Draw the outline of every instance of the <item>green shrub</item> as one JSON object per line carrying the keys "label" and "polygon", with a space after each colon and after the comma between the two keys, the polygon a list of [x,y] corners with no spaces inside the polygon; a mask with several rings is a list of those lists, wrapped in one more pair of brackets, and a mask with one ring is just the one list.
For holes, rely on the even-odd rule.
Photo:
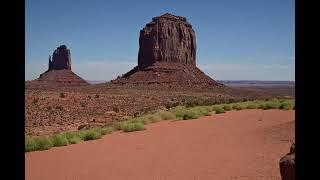
{"label": "green shrub", "polygon": [[246,107],[246,109],[256,109],[257,107],[257,105],[255,104],[248,104]]}
{"label": "green shrub", "polygon": [[278,109],[279,107],[279,102],[273,101],[269,102],[266,103],[264,108],[265,110],[270,109]]}
{"label": "green shrub", "polygon": [[83,132],[82,139],[85,141],[97,139],[100,139],[102,136],[102,134],[97,131],[93,130],[87,130]]}
{"label": "green shrub", "polygon": [[64,146],[68,145],[68,139],[63,135],[59,134],[55,134],[51,136],[50,135],[49,139],[53,146],[56,147]]}
{"label": "green shrub", "polygon": [[123,129],[124,132],[130,132],[143,130],[145,129],[143,123],[139,122],[135,122],[137,123],[126,123]]}
{"label": "green shrub", "polygon": [[292,104],[290,102],[284,101],[284,103],[283,101],[279,107],[279,109],[283,109],[287,110],[292,109]]}
{"label": "green shrub", "polygon": [[181,106],[178,106],[171,111],[177,118],[183,118],[184,114],[185,116],[186,111],[187,111],[185,107]]}
{"label": "green shrub", "polygon": [[113,132],[113,128],[111,127],[104,127],[100,129],[102,135],[111,134]]}
{"label": "green shrub", "polygon": [[113,124],[112,127],[114,130],[123,130],[126,123],[127,122],[117,122]]}
{"label": "green shrub", "polygon": [[143,124],[148,124],[149,122],[153,123],[157,122],[161,120],[161,117],[160,116],[156,114],[153,115],[149,114],[151,115],[146,115],[142,120]]}
{"label": "green shrub", "polygon": [[234,109],[239,110],[241,110],[245,108],[240,104],[235,104],[231,107]]}
{"label": "green shrub", "polygon": [[69,144],[76,144],[81,141],[83,140],[79,138],[80,137],[75,136],[68,139]]}
{"label": "green shrub", "polygon": [[216,115],[217,114],[224,113],[226,112],[225,109],[221,108],[219,108],[215,110]]}
{"label": "green shrub", "polygon": [[206,116],[210,115],[208,108],[205,106],[201,106],[193,109],[196,111],[198,111],[198,114],[200,114],[200,116]]}
{"label": "green shrub", "polygon": [[233,109],[232,108],[230,105],[224,105],[223,108],[225,111],[229,111]]}
{"label": "green shrub", "polygon": [[258,105],[258,109],[265,109],[265,105],[266,104],[262,103]]}
{"label": "green shrub", "polygon": [[187,110],[183,116],[183,120],[194,119],[195,119],[199,118],[199,114],[194,111],[190,110],[188,110],[188,112]]}
{"label": "green shrub", "polygon": [[158,113],[162,120],[168,120],[175,119],[176,118],[174,114],[168,111],[159,111]]}
{"label": "green shrub", "polygon": [[27,152],[34,151],[38,151],[47,150],[51,148],[52,146],[52,145],[48,138],[46,137],[29,137],[25,139],[25,151]]}

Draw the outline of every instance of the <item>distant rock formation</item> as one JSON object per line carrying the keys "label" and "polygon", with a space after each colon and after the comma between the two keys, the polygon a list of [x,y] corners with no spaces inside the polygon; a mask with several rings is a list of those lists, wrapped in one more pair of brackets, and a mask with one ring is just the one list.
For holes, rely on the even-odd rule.
{"label": "distant rock formation", "polygon": [[194,30],[192,29],[192,25],[188,23],[185,17],[177,16],[167,13],[164,15],[152,18],[152,22],[148,23],[140,32],[139,42],[138,65],[134,69],[112,81],[112,83],[119,84],[156,84],[161,86],[176,87],[195,87],[193,88],[202,87],[215,87],[224,86],[223,84],[219,83],[203,73],[201,70],[196,67],[196,39]]}
{"label": "distant rock formation", "polygon": [[71,71],[71,55],[70,51],[67,47],[66,45],[61,45],[54,51],[52,61],[51,60],[51,56],[49,56],[48,70],[45,72],[41,74],[39,78],[32,81],[27,82],[26,84],[26,88],[51,88],[60,87],[77,86],[90,85],[86,81]]}
{"label": "distant rock formation", "polygon": [[152,18],[153,21],[147,24],[145,28],[140,31],[139,43],[138,66],[147,66],[152,64],[156,62],[172,62],[184,64],[196,65],[196,42],[195,33],[191,25],[187,22],[185,17],[175,16],[171,14],[167,13],[161,16]]}
{"label": "distant rock formation", "polygon": [[52,62],[51,60],[51,56],[49,56],[49,66],[48,71],[53,70],[59,70],[64,69],[71,70],[71,54],[69,48],[68,50],[66,45],[61,45],[55,50],[52,57]]}
{"label": "distant rock formation", "polygon": [[281,158],[279,163],[281,176],[282,180],[295,180],[295,143],[293,143],[290,149],[290,152],[286,155]]}

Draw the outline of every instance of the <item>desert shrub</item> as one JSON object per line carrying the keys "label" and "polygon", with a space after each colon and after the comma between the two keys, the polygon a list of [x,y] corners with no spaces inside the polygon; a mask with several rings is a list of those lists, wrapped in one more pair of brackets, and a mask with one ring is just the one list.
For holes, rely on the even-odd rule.
{"label": "desert shrub", "polygon": [[102,127],[104,128],[100,128],[100,131],[102,135],[111,134],[113,132],[113,128],[111,127]]}
{"label": "desert shrub", "polygon": [[96,93],[95,98],[99,98],[100,97],[98,93],[97,95]]}
{"label": "desert shrub", "polygon": [[176,118],[174,114],[168,111],[160,111],[157,113],[161,118],[163,120],[168,120],[175,119]]}
{"label": "desert shrub", "polygon": [[126,123],[127,122],[117,122],[113,124],[112,127],[114,130],[123,130]]}
{"label": "desert shrub", "polygon": [[288,110],[293,108],[293,101],[282,101],[279,107],[279,109],[283,109]]}
{"label": "desert shrub", "polygon": [[62,91],[60,94],[60,98],[65,98],[65,95]]}
{"label": "desert shrub", "polygon": [[171,111],[177,118],[182,118],[186,112],[187,111],[185,107],[181,106],[178,106]]}
{"label": "desert shrub", "polygon": [[100,139],[102,136],[101,132],[98,131],[93,129],[89,129],[91,130],[86,130],[83,132],[82,139],[85,141],[97,139]]}
{"label": "desert shrub", "polygon": [[219,109],[223,108],[223,105],[216,105],[212,106],[212,111],[217,111],[215,110]]}
{"label": "desert shrub", "polygon": [[38,151],[47,150],[51,148],[52,146],[52,145],[48,138],[46,137],[29,137],[25,139],[25,151],[27,152],[34,151]]}
{"label": "desert shrub", "polygon": [[82,141],[82,139],[76,136],[72,137],[68,139],[69,144],[76,144],[81,141]]}
{"label": "desert shrub", "polygon": [[123,129],[124,132],[128,132],[137,131],[143,130],[145,129],[143,123],[139,122],[135,122],[137,123],[126,123]]}
{"label": "desert shrub", "polygon": [[280,105],[279,102],[273,101],[269,102],[271,101],[267,102],[266,103],[264,108],[265,110],[270,109],[278,109]]}
{"label": "desert shrub", "polygon": [[83,140],[79,137],[77,132],[68,132],[63,134],[66,138],[67,139],[69,144],[75,144]]}
{"label": "desert shrub", "polygon": [[195,111],[200,117],[202,116],[206,116],[210,115],[208,106],[197,106],[199,107],[195,107],[190,109],[191,111]]}
{"label": "desert shrub", "polygon": [[207,109],[200,109],[201,114],[205,116],[209,116],[210,114],[209,110]]}
{"label": "desert shrub", "polygon": [[225,111],[229,111],[232,110],[232,107],[229,105],[225,105],[222,107]]}
{"label": "desert shrub", "polygon": [[231,107],[234,109],[239,110],[241,110],[245,108],[240,104],[235,104]]}
{"label": "desert shrub", "polygon": [[257,105],[252,103],[251,103],[247,105],[246,108],[247,109],[256,109],[257,107]]}
{"label": "desert shrub", "polygon": [[195,119],[199,118],[199,114],[197,112],[193,110],[188,110],[188,112],[187,110],[183,116],[183,120],[194,119]]}
{"label": "desert shrub", "polygon": [[225,113],[226,112],[224,108],[217,108],[215,111],[216,114]]}
{"label": "desert shrub", "polygon": [[68,145],[68,139],[63,135],[59,134],[55,134],[51,136],[50,135],[49,139],[53,146],[56,147],[64,146]]}
{"label": "desert shrub", "polygon": [[280,104],[279,109],[283,109],[287,110],[291,109],[291,107],[289,103],[281,103],[281,106]]}
{"label": "desert shrub", "polygon": [[153,123],[157,122],[161,120],[161,117],[157,114],[148,114],[150,115],[146,115],[142,120],[143,124],[147,124],[151,122],[152,123]]}

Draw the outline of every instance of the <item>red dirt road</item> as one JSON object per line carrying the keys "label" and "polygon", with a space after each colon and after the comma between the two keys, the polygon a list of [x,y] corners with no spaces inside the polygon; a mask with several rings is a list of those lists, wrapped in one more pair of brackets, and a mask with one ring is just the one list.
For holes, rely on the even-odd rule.
{"label": "red dirt road", "polygon": [[148,130],[129,133],[117,132],[97,140],[85,142],[65,147],[52,148],[46,151],[25,153],[25,175],[27,180],[87,180],[91,179],[100,180],[175,180],[234,180],[281,180],[278,165],[280,158],[288,152],[294,137],[294,127],[295,111],[275,110],[242,110],[240,111],[231,111],[224,114],[216,114],[195,120],[181,121],[164,121],[146,126]]}

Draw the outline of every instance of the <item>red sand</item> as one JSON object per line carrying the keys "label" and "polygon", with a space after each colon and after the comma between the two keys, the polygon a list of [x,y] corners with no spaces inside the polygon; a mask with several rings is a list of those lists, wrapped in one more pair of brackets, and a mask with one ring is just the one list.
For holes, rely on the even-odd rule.
{"label": "red sand", "polygon": [[294,136],[294,111],[274,110],[244,110],[228,112],[224,114],[216,114],[195,120],[181,121],[164,121],[146,126],[148,130],[129,133],[118,132],[105,136],[101,139],[63,147],[53,148],[46,151],[25,153],[25,175],[27,180],[86,180],[93,179],[98,180],[102,179],[121,180],[210,180],[214,179],[221,180],[229,179],[250,180],[262,179],[281,180],[278,165],[279,159],[288,152]]}

